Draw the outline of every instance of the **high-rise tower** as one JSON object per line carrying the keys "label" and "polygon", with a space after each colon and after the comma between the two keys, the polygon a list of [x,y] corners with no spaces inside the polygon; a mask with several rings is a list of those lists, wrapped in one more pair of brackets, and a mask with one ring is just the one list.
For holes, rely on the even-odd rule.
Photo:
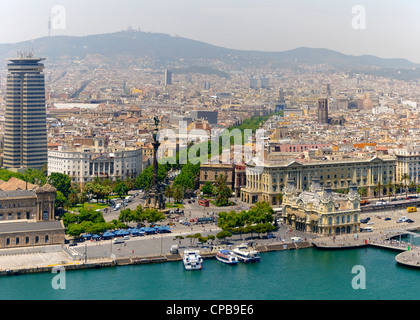
{"label": "high-rise tower", "polygon": [[327,124],[329,123],[328,114],[328,99],[324,98],[322,98],[318,100],[318,107],[317,111],[318,115],[318,123],[323,124]]}
{"label": "high-rise tower", "polygon": [[20,54],[20,57],[8,59],[11,63],[7,64],[8,72],[7,76],[6,99],[4,144],[4,153],[3,166],[8,169],[22,169],[31,168],[40,170],[48,162],[45,95],[45,81],[43,72],[44,66],[41,62],[45,58],[35,58],[30,54]]}
{"label": "high-rise tower", "polygon": [[172,72],[169,70],[165,70],[165,85],[172,85]]}

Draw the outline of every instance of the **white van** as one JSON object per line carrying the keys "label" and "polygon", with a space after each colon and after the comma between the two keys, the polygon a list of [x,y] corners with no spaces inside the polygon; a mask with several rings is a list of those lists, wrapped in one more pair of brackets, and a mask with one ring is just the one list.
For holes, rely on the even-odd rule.
{"label": "white van", "polygon": [[300,243],[302,241],[301,237],[293,237],[291,238],[292,242],[296,243]]}
{"label": "white van", "polygon": [[119,238],[114,238],[112,242],[114,243],[112,244],[116,244],[125,243],[123,239]]}

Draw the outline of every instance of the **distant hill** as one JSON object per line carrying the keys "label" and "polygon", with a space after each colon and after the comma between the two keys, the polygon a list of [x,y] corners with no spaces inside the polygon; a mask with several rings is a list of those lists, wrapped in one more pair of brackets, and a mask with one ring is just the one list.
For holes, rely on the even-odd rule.
{"label": "distant hill", "polygon": [[[179,37],[174,37],[166,34],[135,31],[123,31],[113,33],[92,35],[79,37],[69,36],[59,36],[45,37],[14,44],[0,44],[0,53],[1,63],[5,64],[5,58],[16,57],[17,51],[34,51],[36,56],[44,57],[53,62],[63,58],[93,59],[94,63],[121,64],[132,64],[143,58],[150,59],[154,66],[167,66],[181,61],[184,68],[200,66],[210,66],[213,61],[221,61],[235,68],[269,65],[275,67],[298,67],[304,65],[314,65],[325,64],[340,70],[368,72],[376,72],[380,71],[388,76],[408,75],[412,77],[417,77],[420,70],[420,65],[416,64],[405,59],[395,59],[381,58],[369,55],[358,56],[346,55],[332,50],[319,48],[299,48],[282,52],[271,52],[236,50],[215,46],[202,42]],[[411,71],[401,73],[400,69],[405,69]]]}

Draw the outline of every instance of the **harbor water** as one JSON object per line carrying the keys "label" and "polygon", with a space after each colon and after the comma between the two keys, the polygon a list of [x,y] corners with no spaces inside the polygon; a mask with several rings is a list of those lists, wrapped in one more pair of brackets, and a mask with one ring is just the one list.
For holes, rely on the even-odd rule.
{"label": "harbor water", "polygon": [[[112,299],[125,300],[300,300],[415,300],[420,299],[420,270],[412,269],[398,265],[395,260],[397,252],[384,249],[366,248],[339,250],[321,250],[314,248],[261,253],[261,262],[249,264],[225,265],[214,259],[205,259],[201,271],[185,271],[182,261],[142,265],[135,265],[96,269],[69,271],[62,273],[61,288],[55,289],[53,284],[59,274],[51,273],[44,273],[4,276],[0,278],[0,299],[19,300],[108,300]],[[355,266],[363,267],[365,288],[354,288],[354,279],[363,274],[353,272]]]}

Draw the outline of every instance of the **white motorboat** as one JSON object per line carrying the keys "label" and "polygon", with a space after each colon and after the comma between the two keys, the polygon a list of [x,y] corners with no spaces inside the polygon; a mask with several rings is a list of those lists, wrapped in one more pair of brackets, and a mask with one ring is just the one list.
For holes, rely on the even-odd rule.
{"label": "white motorboat", "polygon": [[201,270],[202,268],[203,260],[201,256],[200,255],[198,250],[186,250],[184,251],[183,260],[184,266],[186,270]]}
{"label": "white motorboat", "polygon": [[259,253],[258,251],[250,247],[249,247],[245,244],[241,244],[233,249],[232,251],[235,256],[240,260],[238,261],[247,262],[259,262],[261,258],[260,259]]}
{"label": "white motorboat", "polygon": [[232,251],[224,249],[221,250],[220,249],[216,255],[216,259],[221,262],[227,264],[237,264],[238,262],[238,258],[234,255]]}

